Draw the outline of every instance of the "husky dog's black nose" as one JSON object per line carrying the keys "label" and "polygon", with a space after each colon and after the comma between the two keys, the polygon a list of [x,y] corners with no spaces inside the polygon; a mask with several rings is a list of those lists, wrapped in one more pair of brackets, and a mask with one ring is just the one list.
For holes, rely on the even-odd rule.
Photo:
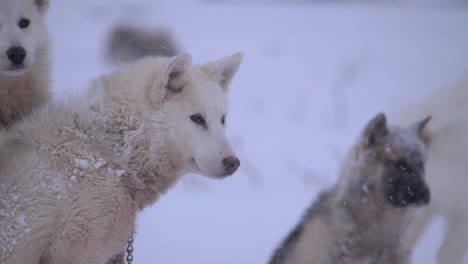
{"label": "husky dog's black nose", "polygon": [[223,164],[226,176],[227,175],[231,175],[236,172],[238,168],[240,165],[240,161],[238,158],[232,157],[228,157],[223,159]]}
{"label": "husky dog's black nose", "polygon": [[415,190],[414,195],[414,199],[413,201],[416,206],[420,206],[424,205],[429,204],[430,200],[430,191],[427,185],[425,184],[421,184],[420,187]]}
{"label": "husky dog's black nose", "polygon": [[18,65],[22,64],[26,56],[26,50],[22,47],[13,47],[7,50],[7,56],[12,63],[16,65]]}

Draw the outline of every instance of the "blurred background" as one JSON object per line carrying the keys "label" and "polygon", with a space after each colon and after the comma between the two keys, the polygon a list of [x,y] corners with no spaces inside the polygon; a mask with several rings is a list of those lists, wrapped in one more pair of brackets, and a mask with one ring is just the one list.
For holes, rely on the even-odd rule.
{"label": "blurred background", "polygon": [[[378,112],[385,111],[391,116],[407,105],[418,101],[434,91],[445,88],[462,79],[468,72],[468,0],[158,0],[79,0],[53,0],[48,20],[53,41],[54,92],[59,97],[71,90],[82,91],[90,79],[114,69],[105,59],[106,40],[114,23],[124,23],[146,27],[163,28],[170,33],[180,50],[190,52],[197,63],[203,63],[240,51],[244,52],[244,61],[231,87],[228,121],[228,134],[242,162],[240,170],[228,179],[216,181],[193,175],[186,177],[154,206],[139,216],[135,246],[135,263],[206,264],[266,263],[272,253],[320,191],[334,183],[342,159],[367,121]],[[441,241],[445,226],[443,219],[435,218],[413,256],[414,263],[435,263],[435,253]]]}

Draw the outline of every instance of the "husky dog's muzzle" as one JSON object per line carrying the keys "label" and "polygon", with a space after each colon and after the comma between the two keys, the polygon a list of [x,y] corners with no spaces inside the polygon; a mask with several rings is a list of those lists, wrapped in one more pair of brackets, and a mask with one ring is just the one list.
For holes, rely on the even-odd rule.
{"label": "husky dog's muzzle", "polygon": [[384,188],[386,197],[390,204],[396,207],[420,206],[428,204],[430,201],[430,191],[427,185],[424,181],[423,176],[424,172],[423,169],[414,169],[404,163],[399,162],[395,162],[388,170],[386,177],[384,177]]}

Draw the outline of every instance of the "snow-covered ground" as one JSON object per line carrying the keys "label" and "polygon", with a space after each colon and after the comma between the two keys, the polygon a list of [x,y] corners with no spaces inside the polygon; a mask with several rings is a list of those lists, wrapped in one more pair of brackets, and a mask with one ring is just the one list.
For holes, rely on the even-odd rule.
{"label": "snow-covered ground", "polygon": [[[167,26],[173,31],[184,50],[189,51],[197,62],[204,62],[239,51],[245,52],[245,59],[231,89],[231,112],[228,118],[228,132],[242,162],[240,170],[234,177],[221,181],[215,181],[196,176],[187,177],[156,204],[140,215],[135,245],[135,263],[206,264],[266,263],[272,251],[297,222],[303,211],[321,190],[334,182],[340,161],[366,122],[379,111],[394,113],[402,106],[456,81],[468,72],[468,10],[382,6],[340,5],[216,5],[194,0],[173,1],[113,0],[53,1],[49,19],[53,41],[54,85],[58,96],[71,89],[83,89],[91,78],[111,69],[103,60],[104,41],[110,26],[119,21],[152,26]],[[435,250],[440,243],[444,226],[444,219],[435,219],[414,255],[414,263],[434,263]]]}

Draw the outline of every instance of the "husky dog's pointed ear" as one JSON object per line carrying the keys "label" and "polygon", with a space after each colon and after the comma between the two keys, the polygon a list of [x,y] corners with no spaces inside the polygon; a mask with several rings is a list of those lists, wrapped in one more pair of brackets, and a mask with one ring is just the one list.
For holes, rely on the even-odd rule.
{"label": "husky dog's pointed ear", "polygon": [[387,136],[388,132],[386,117],[384,113],[380,113],[374,117],[367,125],[364,130],[363,134],[364,138],[364,143],[366,147],[371,147],[380,142]]}
{"label": "husky dog's pointed ear", "polygon": [[232,55],[213,62],[202,65],[201,67],[208,75],[216,80],[224,90],[227,90],[241,63],[243,58],[243,53],[236,53]]}
{"label": "husky dog's pointed ear", "polygon": [[33,0],[36,6],[42,14],[45,14],[48,10],[50,2],[50,0]]}
{"label": "husky dog's pointed ear", "polygon": [[189,70],[192,64],[192,59],[190,54],[186,53],[173,57],[170,61],[167,67],[166,74],[166,80],[165,87],[169,92],[174,93],[178,93],[182,92],[183,88],[187,84],[189,76]]}
{"label": "husky dog's pointed ear", "polygon": [[427,133],[426,134],[426,129],[427,125],[432,118],[432,116],[430,115],[416,123],[411,128],[422,138],[424,142],[428,143],[429,139],[429,137]]}

